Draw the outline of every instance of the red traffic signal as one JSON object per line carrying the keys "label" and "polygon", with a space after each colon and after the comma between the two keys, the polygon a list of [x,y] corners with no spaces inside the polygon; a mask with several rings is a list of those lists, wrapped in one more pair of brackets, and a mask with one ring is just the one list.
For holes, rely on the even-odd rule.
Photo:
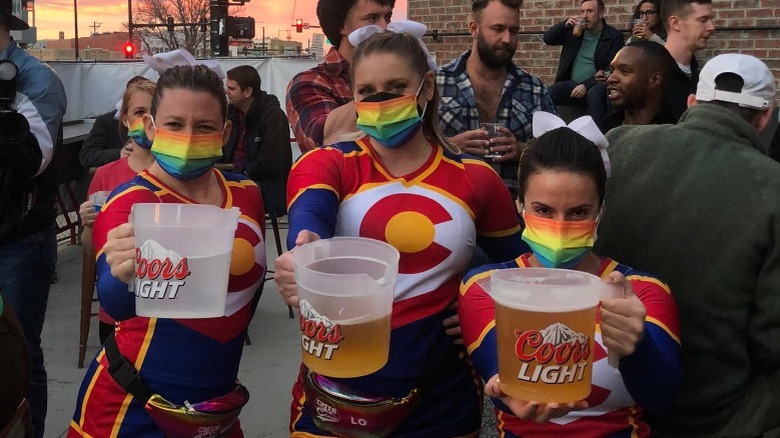
{"label": "red traffic signal", "polygon": [[125,59],[134,59],[135,55],[135,49],[132,43],[129,42],[124,45],[124,51]]}
{"label": "red traffic signal", "polygon": [[296,32],[298,33],[302,33],[303,31],[303,20],[301,19],[296,19],[295,28],[296,26]]}

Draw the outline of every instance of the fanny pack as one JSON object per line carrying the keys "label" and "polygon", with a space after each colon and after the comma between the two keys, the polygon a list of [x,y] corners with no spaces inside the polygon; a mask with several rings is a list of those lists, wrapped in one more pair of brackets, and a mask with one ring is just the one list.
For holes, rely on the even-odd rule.
{"label": "fanny pack", "polygon": [[210,400],[192,404],[185,400],[182,406],[170,402],[158,394],[154,394],[134,368],[131,362],[119,353],[113,333],[105,342],[104,347],[109,366],[108,370],[113,379],[124,389],[145,405],[145,409],[167,438],[217,438],[225,436],[235,425],[242,408],[249,400],[249,391],[238,382],[233,390],[227,394]]}
{"label": "fanny pack", "polygon": [[389,436],[420,401],[420,390],[416,388],[403,398],[384,397],[360,391],[307,370],[304,380],[305,406],[312,414],[315,423],[319,428],[346,438],[383,438]]}

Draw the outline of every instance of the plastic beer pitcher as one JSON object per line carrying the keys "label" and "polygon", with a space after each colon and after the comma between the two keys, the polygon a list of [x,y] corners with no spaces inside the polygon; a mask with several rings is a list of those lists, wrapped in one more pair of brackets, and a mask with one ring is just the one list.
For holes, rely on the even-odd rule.
{"label": "plastic beer pitcher", "polygon": [[386,364],[389,350],[390,326],[395,283],[398,272],[399,253],[395,248],[381,241],[357,237],[337,237],[317,241],[297,247],[293,253],[295,278],[298,288],[302,355],[304,364],[315,373],[331,377],[355,377],[367,375],[376,371]]}
{"label": "plastic beer pitcher", "polygon": [[135,259],[135,277],[132,281],[131,289],[135,294],[136,314],[140,316],[174,318],[199,318],[224,316],[231,257],[235,232],[240,211],[236,208],[224,209],[212,205],[184,204],[140,203],[132,206],[131,219],[135,229],[136,254]]}
{"label": "plastic beer pitcher", "polygon": [[480,282],[495,301],[495,312],[499,369],[499,375],[503,391],[514,398],[527,401],[567,403],[586,399],[590,393],[597,305],[607,286],[597,276],[573,270],[534,268],[520,268],[495,271],[488,282]]}

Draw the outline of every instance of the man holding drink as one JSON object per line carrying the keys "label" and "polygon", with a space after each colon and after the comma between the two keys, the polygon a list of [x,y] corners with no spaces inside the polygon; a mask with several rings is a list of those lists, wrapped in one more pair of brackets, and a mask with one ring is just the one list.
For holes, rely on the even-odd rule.
{"label": "man holding drink", "polygon": [[456,145],[464,152],[477,157],[483,157],[493,164],[512,195],[516,196],[517,161],[526,143],[532,138],[530,122],[533,112],[539,109],[554,113],[555,107],[542,81],[513,64],[512,59],[517,49],[520,0],[477,0],[472,2],[472,18],[468,24],[473,40],[470,50],[438,69],[436,79],[441,99],[439,110],[439,126],[449,142]]}
{"label": "man holding drink", "polygon": [[546,31],[543,38],[546,45],[562,46],[556,81],[549,89],[550,94],[555,105],[569,105],[585,106],[589,115],[598,122],[603,118],[606,112],[606,77],[605,72],[609,70],[609,64],[625,42],[621,32],[605,23],[605,6],[603,0],[582,0],[580,10],[580,15],[569,18],[555,25]]}

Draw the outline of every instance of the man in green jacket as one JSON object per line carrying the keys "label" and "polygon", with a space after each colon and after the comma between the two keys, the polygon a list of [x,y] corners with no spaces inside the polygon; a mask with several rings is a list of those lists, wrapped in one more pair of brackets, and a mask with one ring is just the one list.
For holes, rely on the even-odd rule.
{"label": "man in green jacket", "polygon": [[684,376],[682,393],[669,413],[647,413],[654,437],[755,437],[780,425],[780,227],[780,165],[763,154],[759,135],[770,119],[775,91],[773,76],[765,64],[751,55],[729,54],[714,57],[701,71],[696,95],[688,97],[689,108],[677,125],[637,126],[617,127],[608,133],[613,176],[608,181],[605,212],[601,222],[597,252],[656,275],[669,284],[679,306]]}

